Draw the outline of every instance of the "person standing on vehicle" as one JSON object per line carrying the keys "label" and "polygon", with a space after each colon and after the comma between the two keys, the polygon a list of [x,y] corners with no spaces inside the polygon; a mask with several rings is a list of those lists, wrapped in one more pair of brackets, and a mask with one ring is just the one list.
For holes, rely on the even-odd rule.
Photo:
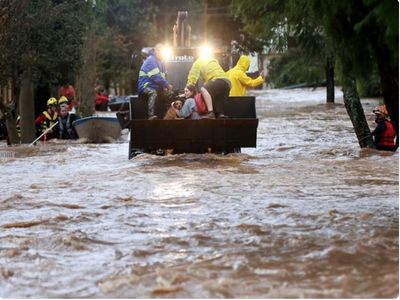
{"label": "person standing on vehicle", "polygon": [[143,63],[140,69],[138,83],[138,91],[139,97],[143,95],[147,97],[148,111],[148,115],[149,119],[156,119],[155,109],[157,96],[162,92],[172,91],[172,87],[166,79],[166,70],[164,65],[161,59],[162,49],[162,44],[157,44],[154,49],[155,50],[151,49],[148,56]]}
{"label": "person standing on vehicle", "polygon": [[263,71],[257,78],[253,79],[246,74],[246,72],[250,65],[250,60],[248,56],[242,55],[239,59],[235,67],[231,69],[226,73],[231,83],[231,87],[230,91],[229,96],[246,96],[246,89],[250,87],[254,88],[260,85],[264,82],[264,76]]}
{"label": "person standing on vehicle", "polygon": [[204,82],[204,86],[199,89],[207,106],[208,112],[203,118],[208,118],[212,119],[220,117],[221,118],[225,117],[224,112],[224,101],[228,98],[231,84],[226,74],[216,59],[200,56],[193,64],[188,76],[187,85],[196,85],[198,80],[200,79]]}

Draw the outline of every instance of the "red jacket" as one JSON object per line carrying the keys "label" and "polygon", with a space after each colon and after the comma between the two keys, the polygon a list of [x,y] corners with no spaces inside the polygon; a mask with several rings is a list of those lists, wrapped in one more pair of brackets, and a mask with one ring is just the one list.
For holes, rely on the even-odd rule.
{"label": "red jacket", "polygon": [[74,100],[75,96],[75,91],[71,84],[66,87],[65,86],[61,86],[59,92],[60,96],[65,96],[69,101]]}
{"label": "red jacket", "polygon": [[96,99],[95,104],[99,105],[105,103],[109,102],[108,101],[108,97],[103,95],[104,94],[98,93],[96,93]]}

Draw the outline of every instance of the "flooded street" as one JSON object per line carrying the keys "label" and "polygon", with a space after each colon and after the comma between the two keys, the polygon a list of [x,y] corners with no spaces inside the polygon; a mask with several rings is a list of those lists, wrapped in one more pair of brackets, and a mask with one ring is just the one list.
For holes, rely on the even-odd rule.
{"label": "flooded street", "polygon": [[[29,148],[25,146],[7,148],[2,140],[0,150],[14,153],[16,157],[0,158],[0,298],[157,298],[297,298],[302,297],[325,298],[393,298],[398,296],[399,284],[399,154],[368,149],[360,150],[350,121],[344,107],[340,90],[336,90],[336,104],[325,104],[325,88],[314,90],[308,89],[255,91],[259,122],[257,148],[242,149],[242,153],[223,156],[211,154],[186,154],[161,157],[145,154],[128,161],[128,138],[125,133],[122,142],[113,144],[87,144],[55,142]],[[369,123],[374,128],[372,109],[377,103],[377,99],[364,99],[363,103]]]}

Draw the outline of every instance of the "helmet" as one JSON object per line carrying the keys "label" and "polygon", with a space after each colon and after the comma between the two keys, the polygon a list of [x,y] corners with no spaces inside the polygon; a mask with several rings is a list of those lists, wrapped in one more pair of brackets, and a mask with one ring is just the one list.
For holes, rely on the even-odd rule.
{"label": "helmet", "polygon": [[146,48],[142,48],[141,51],[141,55],[142,59],[146,59],[149,55],[152,50],[152,48],[150,47],[144,47]]}
{"label": "helmet", "polygon": [[58,101],[58,102],[59,105],[63,104],[67,104],[68,103],[68,99],[64,96],[61,96]]}
{"label": "helmet", "polygon": [[50,98],[49,98],[47,102],[47,106],[52,105],[56,105],[57,103],[57,99],[53,97],[52,97]]}
{"label": "helmet", "polygon": [[377,115],[382,115],[383,117],[387,117],[388,115],[388,113],[385,105],[381,105],[379,106],[378,106],[373,109],[373,113]]}

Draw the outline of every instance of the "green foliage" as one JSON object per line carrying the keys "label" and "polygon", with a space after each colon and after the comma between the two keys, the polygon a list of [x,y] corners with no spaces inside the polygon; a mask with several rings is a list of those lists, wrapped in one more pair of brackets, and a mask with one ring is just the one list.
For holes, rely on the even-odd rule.
{"label": "green foliage", "polygon": [[33,73],[33,78],[37,83],[40,79],[54,84],[66,81],[71,81],[71,76],[80,65],[80,48],[85,30],[85,22],[91,7],[89,3],[85,1],[75,0],[54,2],[49,0],[23,0],[19,1],[8,1],[1,3],[2,12],[6,12],[0,31],[0,78],[15,78],[20,81],[20,74],[29,67]]}
{"label": "green foliage", "polygon": [[357,89],[361,97],[381,97],[383,96],[382,92],[381,81],[376,65],[375,64],[369,73],[368,76],[364,76],[364,77],[357,80]]}
{"label": "green foliage", "polygon": [[252,37],[248,40],[252,43],[254,39],[264,44],[257,48],[262,49],[265,45],[268,52],[274,55],[268,67],[268,76],[267,80],[273,87],[281,87],[293,85],[301,83],[308,84],[318,84],[325,80],[325,65],[328,58],[334,58],[334,53],[332,44],[326,35],[322,24],[312,9],[311,1],[281,0],[267,0],[255,1],[233,0],[233,10],[237,18],[242,19],[245,24],[244,28],[248,35]]}
{"label": "green foliage", "polygon": [[300,83],[311,84],[319,84],[325,79],[324,67],[316,60],[312,61],[304,60],[304,55],[300,49],[289,49],[287,52],[272,59],[268,67],[268,75],[267,82],[276,88],[284,87]]}
{"label": "green foliage", "polygon": [[[336,46],[336,52],[341,61],[341,72],[347,74],[351,73],[356,77],[366,80],[376,64],[377,58],[376,53],[372,52],[374,47],[389,47],[391,50],[391,57],[387,57],[388,62],[393,63],[398,65],[398,5],[395,0],[363,0],[345,1],[323,0],[314,0],[314,9],[321,12],[321,20],[326,31],[334,42]],[[379,37],[381,36],[385,37],[381,40]]]}
{"label": "green foliage", "polygon": [[124,43],[133,48],[137,48],[145,46],[149,38],[153,39],[154,37],[152,33],[154,29],[150,19],[153,8],[153,6],[144,0],[104,0],[103,4],[97,11],[97,23],[98,27],[97,32],[97,36],[103,36],[107,31],[107,29],[113,29],[118,34],[125,37]]}
{"label": "green foliage", "polygon": [[111,28],[106,28],[106,29],[102,36],[98,37],[97,49],[97,53],[96,57],[97,61],[97,76],[103,80],[104,82],[117,81],[119,80],[123,71],[129,68],[130,51],[128,43],[126,42],[126,38],[115,29]]}
{"label": "green foliage", "polygon": [[354,26],[355,31],[359,34],[363,32],[367,35],[370,34],[369,30],[381,28],[382,30],[378,33],[383,35],[384,42],[393,52],[392,62],[398,64],[399,57],[398,56],[399,34],[399,12],[398,1],[394,0],[364,0],[363,4],[367,7],[368,11],[366,15],[359,23]]}
{"label": "green foliage", "polygon": [[155,40],[155,24],[152,24],[150,18],[154,8],[152,4],[142,0],[104,0],[101,5],[97,7],[96,14],[96,56],[97,66],[96,77],[108,88],[111,83],[126,83],[125,88],[129,90],[129,81],[138,74],[132,74],[130,69],[131,61],[131,55],[134,51],[138,51],[145,46],[153,45]]}
{"label": "green foliage", "polygon": [[246,33],[241,33],[238,39],[237,38],[233,44],[233,52],[236,48],[237,49],[239,53],[259,52],[259,53],[263,52],[264,46],[268,43],[264,40],[259,38],[254,38],[250,35]]}
{"label": "green foliage", "polygon": [[255,1],[233,0],[232,3],[232,10],[235,17],[241,20],[244,25],[242,29],[255,39],[261,39],[266,41],[266,46],[277,51],[282,51],[286,49],[289,32],[288,24],[289,24],[286,12],[287,1],[283,0],[269,0]]}
{"label": "green foliage", "polygon": [[[362,82],[358,87],[363,87],[363,91],[368,91],[367,85],[372,85],[375,95],[380,89],[376,88],[378,70],[376,66],[378,58],[379,49],[390,49],[390,57],[387,57],[387,63],[394,65],[398,70],[398,30],[399,26],[398,3],[394,0],[357,0],[347,1],[325,0],[312,0],[308,1],[296,0],[264,0],[256,1],[232,0],[232,12],[246,24],[244,28],[248,34],[255,38],[265,41],[265,45],[273,52],[281,52],[291,48],[302,49],[302,59],[308,62],[313,66],[323,65],[328,57],[338,57],[339,74],[351,74]],[[298,76],[298,82],[308,78],[310,74],[317,74],[309,69],[301,67],[301,61],[289,53],[271,65],[272,73],[278,82],[295,81],[294,76]],[[283,71],[281,75],[277,75],[278,70]],[[293,65],[299,65],[295,69]],[[298,70],[304,70],[304,74]],[[287,66],[283,66],[286,62]]]}

